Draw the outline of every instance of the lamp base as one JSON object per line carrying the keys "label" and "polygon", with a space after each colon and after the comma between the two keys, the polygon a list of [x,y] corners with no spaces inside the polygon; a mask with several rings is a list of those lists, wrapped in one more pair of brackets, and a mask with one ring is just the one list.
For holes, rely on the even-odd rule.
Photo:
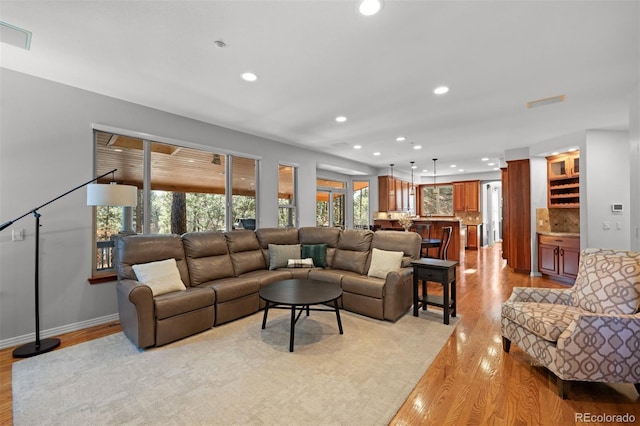
{"label": "lamp base", "polygon": [[17,348],[13,352],[13,358],[25,358],[35,356],[47,352],[51,351],[59,346],[61,342],[60,339],[55,338],[41,339],[39,346],[34,342],[27,343]]}

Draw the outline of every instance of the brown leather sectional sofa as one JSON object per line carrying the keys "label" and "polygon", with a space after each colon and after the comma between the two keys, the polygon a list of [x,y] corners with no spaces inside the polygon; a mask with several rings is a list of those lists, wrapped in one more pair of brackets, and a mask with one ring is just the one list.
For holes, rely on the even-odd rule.
{"label": "brown leather sectional sofa", "polygon": [[[120,321],[126,335],[140,348],[163,345],[221,324],[258,312],[264,305],[258,294],[259,288],[281,280],[293,278],[307,278],[340,284],[344,292],[339,305],[344,309],[378,319],[395,321],[407,312],[412,303],[412,271],[410,261],[419,257],[421,239],[416,233],[393,231],[343,230],[336,228],[303,227],[298,229],[264,228],[253,231],[211,232],[189,233],[182,235],[138,235],[119,238],[116,242],[115,263],[118,275],[117,292]],[[269,244],[287,245],[296,244],[306,245],[327,244],[327,268],[280,268],[270,271]],[[172,292],[154,297],[149,287],[137,281],[132,265],[175,258],[185,290]],[[385,279],[367,276],[373,248],[390,251],[404,251],[401,271],[388,273]]]}

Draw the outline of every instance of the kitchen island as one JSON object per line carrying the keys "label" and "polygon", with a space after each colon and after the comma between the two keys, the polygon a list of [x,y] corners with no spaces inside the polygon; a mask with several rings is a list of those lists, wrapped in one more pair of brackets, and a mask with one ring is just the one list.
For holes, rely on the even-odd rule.
{"label": "kitchen island", "polygon": [[[452,227],[451,241],[447,253],[447,260],[452,260],[459,261],[461,256],[460,251],[464,246],[461,241],[461,220],[451,217],[423,217],[419,218],[413,218],[413,225],[411,230],[415,232],[415,226],[422,223],[427,224],[431,224],[431,238],[441,238],[442,232],[442,228],[448,226]],[[397,219],[374,219],[374,224],[378,229],[400,230],[404,230]],[[437,251],[435,248],[430,251],[430,256],[437,256]],[[429,236],[424,235],[425,238]]]}

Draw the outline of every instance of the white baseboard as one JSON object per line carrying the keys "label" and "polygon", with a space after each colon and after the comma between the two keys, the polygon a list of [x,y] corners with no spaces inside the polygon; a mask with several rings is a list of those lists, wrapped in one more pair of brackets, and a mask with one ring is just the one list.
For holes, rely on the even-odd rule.
{"label": "white baseboard", "polygon": [[[40,338],[47,338],[61,335],[62,334],[87,328],[94,326],[116,321],[120,318],[117,313],[89,320],[62,326],[46,330],[41,330],[40,334]],[[0,349],[3,349],[31,342],[35,340],[35,331],[27,335],[24,335],[2,340],[0,340]]]}

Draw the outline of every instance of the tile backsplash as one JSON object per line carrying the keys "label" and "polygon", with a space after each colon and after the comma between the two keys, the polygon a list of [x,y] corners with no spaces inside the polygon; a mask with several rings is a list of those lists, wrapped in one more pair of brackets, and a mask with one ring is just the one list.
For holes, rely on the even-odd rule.
{"label": "tile backsplash", "polygon": [[558,209],[538,208],[536,211],[536,228],[537,232],[553,232],[580,233],[580,217],[579,208],[571,209]]}

